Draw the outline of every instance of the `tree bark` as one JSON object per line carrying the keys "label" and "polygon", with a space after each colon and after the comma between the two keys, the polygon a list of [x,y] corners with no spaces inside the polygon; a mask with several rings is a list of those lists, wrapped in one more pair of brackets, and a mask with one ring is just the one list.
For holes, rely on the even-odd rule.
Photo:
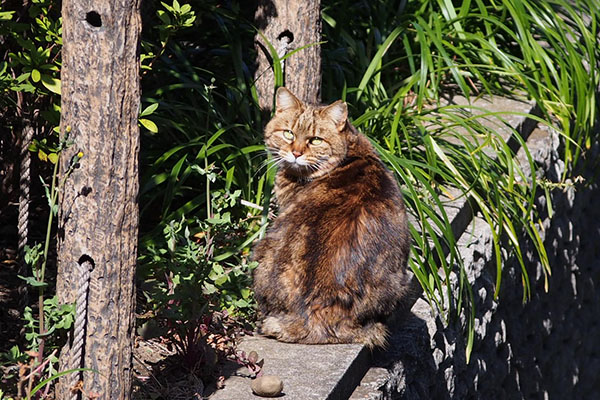
{"label": "tree bark", "polygon": [[[61,303],[73,303],[80,287],[76,265],[89,261],[93,267],[90,276],[83,366],[97,371],[83,373],[83,390],[89,398],[112,400],[131,398],[132,344],[134,329],[134,281],[137,252],[138,217],[138,167],[139,133],[137,122],[140,101],[138,48],[141,25],[139,0],[108,0],[97,2],[90,0],[62,0],[63,27],[61,133],[70,132],[69,139],[74,142],[61,156],[61,176],[65,174],[74,155],[81,151],[84,156],[68,178],[61,194],[58,233],[58,268],[57,291]],[[68,374],[57,387],[56,399],[71,399]],[[61,354],[61,371],[68,365],[69,343]]]}
{"label": "tree bark", "polygon": [[[284,47],[285,41],[289,40],[287,52],[312,44],[314,44],[296,53],[285,60],[284,69],[284,85],[289,89],[301,100],[311,103],[320,103],[321,75],[321,66],[320,45],[316,45],[321,39],[321,29],[320,0],[260,0],[255,16],[255,22],[264,35],[276,50],[281,51]],[[255,80],[261,108],[268,110],[272,109],[275,83],[272,65],[273,61],[267,45],[261,35],[257,33],[255,40],[258,56]]]}

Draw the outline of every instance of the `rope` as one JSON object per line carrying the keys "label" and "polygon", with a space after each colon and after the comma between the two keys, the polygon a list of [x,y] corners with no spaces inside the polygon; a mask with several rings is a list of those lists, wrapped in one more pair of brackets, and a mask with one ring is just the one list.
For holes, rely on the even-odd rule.
{"label": "rope", "polygon": [[[27,276],[27,266],[25,260],[25,247],[28,241],[28,229],[31,175],[30,173],[31,161],[31,154],[28,149],[34,134],[34,129],[28,121],[25,121],[25,126],[22,132],[22,137],[20,153],[20,158],[21,162],[20,169],[20,179],[19,184],[20,188],[18,214],[18,252],[20,260],[19,274],[23,276]],[[27,284],[24,282],[18,286],[18,292],[20,300],[20,307],[23,311],[28,302],[27,289]]]}
{"label": "rope", "polygon": [[[90,272],[92,269],[92,264],[87,260],[82,263],[76,263],[76,268],[79,274],[76,304],[76,314],[73,335],[73,342],[69,354],[69,361],[67,370],[80,368],[84,366],[83,351],[85,335],[85,330],[87,319],[87,314],[88,292],[90,280]],[[81,376],[81,371],[72,374],[69,383],[69,387],[71,390],[71,400],[77,400],[79,395],[79,390],[73,390],[78,387]]]}
{"label": "rope", "polygon": [[284,77],[285,75],[285,60],[282,59],[287,53],[289,49],[289,45],[291,42],[290,36],[284,35],[279,39],[279,46],[277,50],[277,52],[278,56],[281,61],[280,61],[282,72],[284,72]]}

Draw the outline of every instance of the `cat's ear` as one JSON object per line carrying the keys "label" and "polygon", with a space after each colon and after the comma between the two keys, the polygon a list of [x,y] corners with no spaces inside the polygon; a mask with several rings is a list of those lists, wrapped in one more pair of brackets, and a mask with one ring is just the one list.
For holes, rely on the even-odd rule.
{"label": "cat's ear", "polygon": [[346,125],[348,114],[347,104],[343,100],[339,100],[324,108],[321,113],[324,116],[332,120],[336,125],[338,131],[342,131]]}
{"label": "cat's ear", "polygon": [[279,87],[277,90],[275,99],[276,103],[276,114],[286,110],[296,109],[301,108],[302,104],[289,90],[284,87]]}

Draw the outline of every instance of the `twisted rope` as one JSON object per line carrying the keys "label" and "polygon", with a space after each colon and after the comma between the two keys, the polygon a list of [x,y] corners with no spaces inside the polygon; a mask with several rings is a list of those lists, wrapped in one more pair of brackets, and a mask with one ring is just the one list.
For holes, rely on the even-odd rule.
{"label": "twisted rope", "polygon": [[[69,354],[68,370],[80,368],[83,366],[83,350],[85,335],[85,330],[87,319],[87,314],[88,292],[90,280],[90,272],[92,269],[92,264],[87,260],[82,263],[76,263],[76,268],[79,274],[76,304],[76,314],[73,335],[73,340]],[[81,371],[71,374],[69,385],[72,393],[71,400],[77,400],[79,395],[79,390],[72,390],[77,387],[81,377]]]}
{"label": "twisted rope", "polygon": [[[22,132],[22,137],[20,153],[20,158],[21,162],[20,169],[20,179],[19,183],[20,191],[19,196],[18,219],[18,250],[20,261],[19,274],[23,276],[28,276],[25,258],[25,247],[28,241],[28,228],[31,178],[30,179],[31,155],[28,148],[33,138],[34,130],[32,126],[25,120],[25,126]],[[27,289],[27,283],[21,283],[18,288],[21,309],[24,309],[28,302]]]}
{"label": "twisted rope", "polygon": [[280,61],[282,72],[286,73],[285,72],[285,60],[281,60],[287,53],[289,49],[289,45],[291,42],[290,36],[284,35],[279,39],[279,46],[277,50],[278,57],[279,57],[281,61]]}

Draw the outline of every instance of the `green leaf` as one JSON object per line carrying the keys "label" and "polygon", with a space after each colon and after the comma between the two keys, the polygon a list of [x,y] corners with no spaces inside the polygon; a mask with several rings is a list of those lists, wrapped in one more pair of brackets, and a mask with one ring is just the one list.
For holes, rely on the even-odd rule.
{"label": "green leaf", "polygon": [[235,306],[239,308],[244,308],[249,306],[249,303],[244,299],[239,299],[234,302]]}
{"label": "green leaf", "polygon": [[47,153],[40,149],[38,152],[38,157],[41,161],[45,161],[44,162],[48,160],[48,156]]}
{"label": "green leaf", "polygon": [[58,79],[49,76],[45,74],[41,74],[41,79],[42,83],[47,89],[56,94],[61,94],[61,81]]}
{"label": "green leaf", "polygon": [[216,216],[212,218],[207,218],[206,221],[207,222],[214,225],[220,225],[231,222],[230,213],[224,213],[222,217]]}
{"label": "green leaf", "polygon": [[39,82],[41,78],[41,75],[39,71],[40,70],[34,69],[31,72],[31,78],[33,82]]}
{"label": "green leaf", "polygon": [[0,11],[0,21],[9,21],[11,20],[13,15],[16,12],[14,11]]}
{"label": "green leaf", "polygon": [[23,280],[28,284],[33,287],[46,287],[49,285],[48,284],[44,282],[40,282],[34,277],[24,277],[20,275],[17,275],[19,278]]}
{"label": "green leaf", "polygon": [[96,370],[85,368],[78,368],[76,369],[72,369],[57,373],[53,375],[48,378],[43,380],[36,385],[31,391],[31,393],[27,396],[27,400],[37,397],[32,396],[42,389],[50,382],[63,376],[76,372],[92,372],[95,374],[101,374]]}
{"label": "green leaf", "polygon": [[376,69],[380,68],[382,64],[382,60],[384,56],[392,44],[400,34],[403,30],[403,27],[398,27],[391,32],[386,40],[381,45],[366,71],[358,87],[358,91],[356,100],[358,101],[363,93],[369,80],[372,78],[375,73]]}
{"label": "green leaf", "polygon": [[159,105],[159,103],[153,103],[147,107],[140,113],[140,117],[151,115],[158,107]]}
{"label": "green leaf", "polygon": [[218,291],[217,290],[216,286],[212,284],[205,281],[202,286],[202,293],[206,295],[209,295],[214,293]]}
{"label": "green leaf", "polygon": [[215,273],[219,274],[219,275],[224,273],[224,271],[223,267],[219,264],[213,264],[212,269]]}
{"label": "green leaf", "polygon": [[149,131],[153,133],[157,133],[158,132],[158,128],[156,124],[152,121],[147,119],[141,118],[143,119],[139,119],[139,122]]}
{"label": "green leaf", "polygon": [[58,161],[59,155],[56,153],[49,153],[47,157],[49,161],[53,164],[56,164]]}

